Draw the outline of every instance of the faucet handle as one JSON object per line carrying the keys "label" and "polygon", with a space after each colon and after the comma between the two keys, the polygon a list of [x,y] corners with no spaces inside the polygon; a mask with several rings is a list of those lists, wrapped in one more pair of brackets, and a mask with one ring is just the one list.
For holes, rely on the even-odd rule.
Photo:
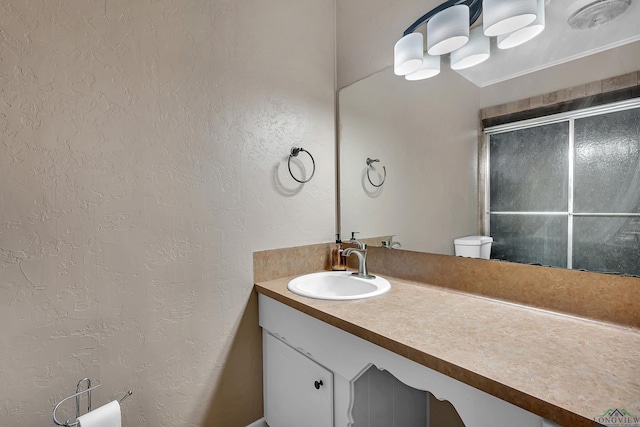
{"label": "faucet handle", "polygon": [[357,240],[355,236],[355,235],[361,233],[359,232],[352,231],[351,234],[351,239],[349,240],[355,241]]}

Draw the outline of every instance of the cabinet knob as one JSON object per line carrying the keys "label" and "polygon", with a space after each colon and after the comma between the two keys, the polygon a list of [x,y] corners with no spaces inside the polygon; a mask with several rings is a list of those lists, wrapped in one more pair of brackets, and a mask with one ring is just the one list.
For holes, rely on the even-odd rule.
{"label": "cabinet knob", "polygon": [[316,389],[320,389],[321,386],[323,386],[323,382],[321,379],[320,381],[316,381],[314,382],[314,386]]}

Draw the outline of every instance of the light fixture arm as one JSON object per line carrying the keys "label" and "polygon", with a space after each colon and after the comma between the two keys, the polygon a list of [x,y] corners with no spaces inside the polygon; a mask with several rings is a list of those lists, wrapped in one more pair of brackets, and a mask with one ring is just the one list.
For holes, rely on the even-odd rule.
{"label": "light fixture arm", "polygon": [[428,21],[436,14],[450,7],[458,5],[465,5],[469,6],[470,12],[470,26],[475,23],[482,13],[482,0],[449,0],[426,13],[405,30],[403,34],[405,36],[414,32],[419,26]]}

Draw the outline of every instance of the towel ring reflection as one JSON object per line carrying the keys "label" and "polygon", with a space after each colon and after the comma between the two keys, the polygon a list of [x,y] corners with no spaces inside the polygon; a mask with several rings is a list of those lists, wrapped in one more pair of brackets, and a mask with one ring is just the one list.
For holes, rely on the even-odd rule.
{"label": "towel ring reflection", "polygon": [[377,188],[381,187],[385,182],[386,178],[386,168],[387,167],[383,166],[383,173],[384,171],[383,177],[380,183],[378,184],[373,183],[370,177],[370,171],[373,167],[372,166],[373,163],[380,162],[380,160],[379,159],[375,159],[367,158],[366,162],[367,166],[367,178],[371,185]]}
{"label": "towel ring reflection", "polygon": [[[299,183],[303,184],[309,182],[313,178],[316,168],[314,159],[310,152],[300,147],[292,147],[290,153],[288,160],[288,166],[289,172],[293,179]],[[291,169],[291,161],[292,157],[297,157],[300,152],[306,152],[310,158],[312,162],[313,166],[312,172],[308,179],[304,180],[299,180],[301,179],[296,178]]]}

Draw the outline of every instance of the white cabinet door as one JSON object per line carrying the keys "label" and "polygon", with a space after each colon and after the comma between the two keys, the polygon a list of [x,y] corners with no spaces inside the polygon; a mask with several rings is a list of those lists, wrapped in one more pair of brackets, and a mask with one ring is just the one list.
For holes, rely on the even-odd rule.
{"label": "white cabinet door", "polygon": [[265,331],[263,335],[264,343],[264,383],[265,419],[270,427],[333,427],[333,374],[323,367]]}

